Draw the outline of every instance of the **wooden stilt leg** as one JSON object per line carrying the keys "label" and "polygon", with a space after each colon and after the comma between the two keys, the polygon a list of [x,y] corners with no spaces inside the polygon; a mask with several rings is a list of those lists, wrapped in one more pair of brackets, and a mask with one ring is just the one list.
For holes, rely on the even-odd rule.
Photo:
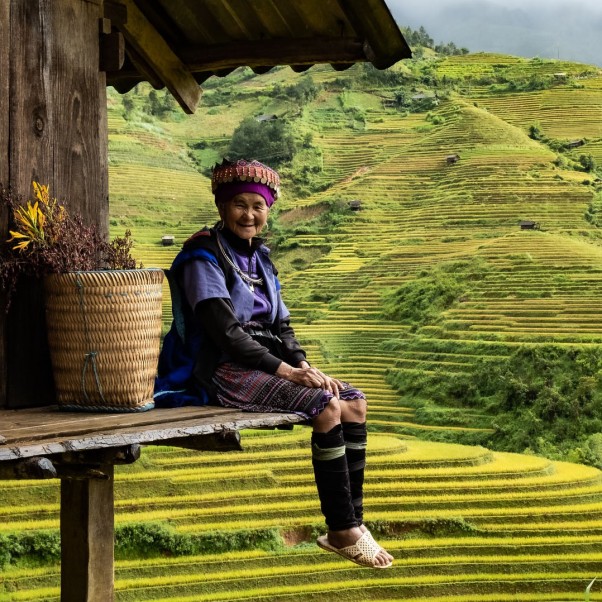
{"label": "wooden stilt leg", "polygon": [[100,466],[100,471],[109,477],[105,479],[73,478],[61,480],[61,514],[60,519],[61,541],[61,602],[111,602],[114,598],[114,497],[113,483],[114,469],[113,465]]}

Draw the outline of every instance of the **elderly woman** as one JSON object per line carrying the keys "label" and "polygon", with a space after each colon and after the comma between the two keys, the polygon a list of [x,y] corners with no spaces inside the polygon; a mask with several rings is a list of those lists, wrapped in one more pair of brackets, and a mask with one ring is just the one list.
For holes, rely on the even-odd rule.
{"label": "elderly woman", "polygon": [[310,365],[290,325],[290,315],[281,299],[279,282],[267,248],[259,237],[266,224],[269,212],[279,193],[279,175],[261,162],[240,160],[234,163],[226,161],[213,168],[212,187],[221,220],[215,227],[197,232],[183,246],[168,274],[172,290],[174,322],[164,341],[154,401],[158,407],[211,403],[253,412],[293,412],[313,422],[312,458],[318,494],[329,532],[316,540],[319,546],[364,566],[386,568],[392,565],[392,557],[376,543],[364,525],[362,497],[366,449],[366,401],[362,392]]}

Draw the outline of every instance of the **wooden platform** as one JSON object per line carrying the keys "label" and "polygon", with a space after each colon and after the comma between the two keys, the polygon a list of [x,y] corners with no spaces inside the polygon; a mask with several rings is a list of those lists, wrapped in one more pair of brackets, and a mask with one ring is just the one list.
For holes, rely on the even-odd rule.
{"label": "wooden platform", "polygon": [[110,414],[104,413],[63,412],[54,407],[12,410],[0,410],[0,479],[57,478],[61,483],[60,522],[61,542],[61,602],[111,602],[114,598],[113,568],[114,564],[114,465],[133,463],[140,457],[141,445],[172,445],[197,450],[228,451],[241,449],[239,430],[251,428],[271,428],[303,422],[303,418],[294,414],[274,413],[267,414],[249,413],[212,406],[156,409],[141,413]]}
{"label": "wooden platform", "polygon": [[0,410],[0,462],[67,452],[104,449],[137,444],[157,444],[176,439],[182,439],[250,428],[272,427],[303,422],[302,418],[294,414],[274,413],[250,413],[214,406],[188,407],[172,409],[156,409],[145,412],[113,414],[107,413],[63,412],[54,407],[12,410]]}

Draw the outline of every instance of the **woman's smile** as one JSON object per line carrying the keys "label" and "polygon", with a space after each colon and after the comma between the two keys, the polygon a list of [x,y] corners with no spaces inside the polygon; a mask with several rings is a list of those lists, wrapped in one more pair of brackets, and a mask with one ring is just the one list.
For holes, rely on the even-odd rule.
{"label": "woman's smile", "polygon": [[219,212],[225,226],[232,232],[240,238],[250,242],[252,238],[260,234],[266,224],[269,210],[264,197],[256,193],[244,192],[235,196],[228,202],[220,205]]}

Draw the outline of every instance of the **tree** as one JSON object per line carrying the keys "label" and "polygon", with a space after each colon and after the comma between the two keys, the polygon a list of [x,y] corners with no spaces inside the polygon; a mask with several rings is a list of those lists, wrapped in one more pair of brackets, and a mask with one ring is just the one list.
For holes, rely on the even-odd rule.
{"label": "tree", "polygon": [[583,168],[587,172],[594,172],[597,166],[595,160],[591,154],[582,154],[579,158],[579,162]]}
{"label": "tree", "polygon": [[304,104],[316,98],[319,92],[319,88],[315,83],[311,76],[308,75],[301,78],[299,82],[291,86],[288,86],[285,90],[286,95],[292,98],[301,104]]}
{"label": "tree", "polygon": [[123,116],[125,120],[129,120],[133,113],[135,107],[135,103],[130,95],[123,95],[122,99],[123,109],[124,107]]}
{"label": "tree", "polygon": [[161,103],[158,94],[156,90],[153,89],[149,92],[145,106],[145,111],[154,116],[159,116],[161,112]]}
{"label": "tree", "polygon": [[280,119],[272,121],[259,122],[251,117],[243,120],[233,133],[228,153],[229,159],[256,159],[276,166],[285,161],[290,161],[296,152],[297,144],[286,121]]}

